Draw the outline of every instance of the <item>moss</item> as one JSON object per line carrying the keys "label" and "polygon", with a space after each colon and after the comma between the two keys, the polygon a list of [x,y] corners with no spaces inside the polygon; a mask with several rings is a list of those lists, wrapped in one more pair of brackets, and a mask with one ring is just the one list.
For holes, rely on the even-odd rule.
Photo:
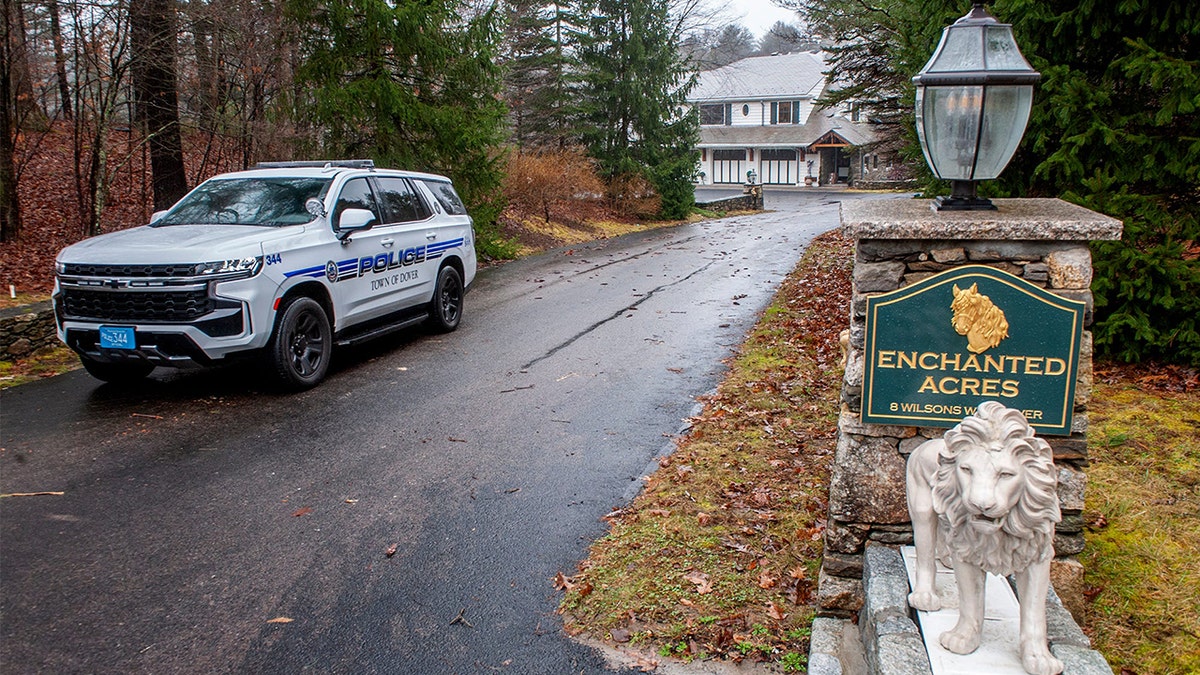
{"label": "moss", "polygon": [[1098,385],[1093,398],[1089,451],[1091,459],[1085,519],[1090,525],[1086,534],[1087,548],[1081,558],[1092,599],[1084,620],[1085,628],[1095,637],[1095,645],[1115,667],[1145,675],[1151,673],[1176,674],[1200,672],[1200,562],[1200,471],[1200,395],[1149,393],[1127,386]]}

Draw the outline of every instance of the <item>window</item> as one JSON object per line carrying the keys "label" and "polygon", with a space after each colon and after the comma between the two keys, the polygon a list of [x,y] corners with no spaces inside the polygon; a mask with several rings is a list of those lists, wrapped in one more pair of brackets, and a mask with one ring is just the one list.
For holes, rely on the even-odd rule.
{"label": "window", "polygon": [[742,113],[744,117],[748,117],[750,113],[750,108],[748,104],[744,104],[742,108]]}
{"label": "window", "polygon": [[343,188],[335,207],[333,223],[340,223],[341,216],[344,211],[351,208],[366,209],[374,213],[378,222],[379,216],[379,210],[374,195],[366,178],[356,178],[347,182]]}
{"label": "window", "polygon": [[785,124],[792,123],[793,114],[792,111],[792,102],[788,101],[778,102],[778,123]]}
{"label": "window", "polygon": [[157,225],[204,224],[236,224],[266,226],[284,226],[310,222],[314,218],[304,207],[308,198],[323,198],[331,180],[325,178],[232,178],[210,180],[198,187],[177,204]]}
{"label": "window", "polygon": [[407,181],[401,178],[389,177],[377,177],[380,190],[380,200],[386,213],[387,222],[392,223],[416,221],[425,219],[431,215],[429,209]]}
{"label": "window", "polygon": [[761,159],[764,161],[795,161],[797,158],[797,152],[793,149],[763,149],[761,152]]}
{"label": "window", "polygon": [[746,160],[746,151],[743,149],[714,149],[713,156],[714,161],[742,161]]}
{"label": "window", "polygon": [[725,110],[726,106],[719,104],[713,104],[709,105],[700,105],[700,123],[703,125],[720,125],[725,124]]}
{"label": "window", "polygon": [[451,215],[467,215],[468,213],[461,199],[449,181],[422,180],[422,182],[431,192],[445,211]]}

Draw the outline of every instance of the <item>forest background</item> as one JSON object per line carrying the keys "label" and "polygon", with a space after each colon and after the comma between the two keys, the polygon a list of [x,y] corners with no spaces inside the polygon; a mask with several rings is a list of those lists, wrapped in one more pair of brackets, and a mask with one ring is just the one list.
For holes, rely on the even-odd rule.
{"label": "forest background", "polygon": [[[756,54],[823,48],[831,54],[831,104],[854,102],[876,123],[882,144],[924,169],[913,131],[911,77],[931,55],[942,28],[966,11],[965,3],[946,0],[779,0],[797,11],[797,25],[778,24],[760,40],[701,0],[506,0],[432,0],[422,3],[375,0],[3,0],[0,81],[0,283],[36,293],[49,291],[56,248],[87,236],[141,224],[214,172],[243,169],[263,160],[371,157],[381,165],[444,173],[454,179],[476,219],[482,256],[499,259],[514,254],[509,232],[530,219],[572,222],[618,217],[679,219],[691,213],[698,122],[684,103],[698,71]],[[1124,220],[1125,239],[1094,246],[1097,350],[1113,358],[1200,363],[1200,113],[1200,4],[1183,0],[1071,1],[996,0],[990,10],[1013,27],[1026,57],[1043,74],[1025,141],[1007,172],[986,189],[995,195],[1058,196]],[[931,194],[940,187],[926,175]]]}

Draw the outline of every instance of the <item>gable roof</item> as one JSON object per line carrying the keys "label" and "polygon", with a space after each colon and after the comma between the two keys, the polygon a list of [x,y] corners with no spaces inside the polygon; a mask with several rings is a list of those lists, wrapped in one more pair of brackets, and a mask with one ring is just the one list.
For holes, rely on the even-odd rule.
{"label": "gable roof", "polygon": [[815,51],[746,58],[717,69],[700,73],[698,82],[687,99],[692,102],[718,102],[744,100],[814,98],[820,94],[825,80],[824,53]]}

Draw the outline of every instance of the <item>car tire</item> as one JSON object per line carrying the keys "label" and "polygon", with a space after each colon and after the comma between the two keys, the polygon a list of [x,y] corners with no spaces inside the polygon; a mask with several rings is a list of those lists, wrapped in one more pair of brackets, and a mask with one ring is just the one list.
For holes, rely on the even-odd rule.
{"label": "car tire", "polygon": [[281,310],[268,349],[273,373],[280,385],[290,390],[298,391],[310,388],[319,383],[327,373],[332,354],[332,331],[328,315],[321,304],[310,298],[301,296],[292,299]]}
{"label": "car tire", "polygon": [[100,362],[81,356],[81,361],[84,368],[88,373],[97,379],[114,384],[130,384],[142,380],[152,372],[155,366],[149,362],[141,361],[119,362]]}
{"label": "car tire", "polygon": [[454,331],[458,326],[462,319],[464,292],[462,278],[457,269],[448,264],[439,271],[432,300],[430,304],[428,325],[433,331],[444,333]]}

